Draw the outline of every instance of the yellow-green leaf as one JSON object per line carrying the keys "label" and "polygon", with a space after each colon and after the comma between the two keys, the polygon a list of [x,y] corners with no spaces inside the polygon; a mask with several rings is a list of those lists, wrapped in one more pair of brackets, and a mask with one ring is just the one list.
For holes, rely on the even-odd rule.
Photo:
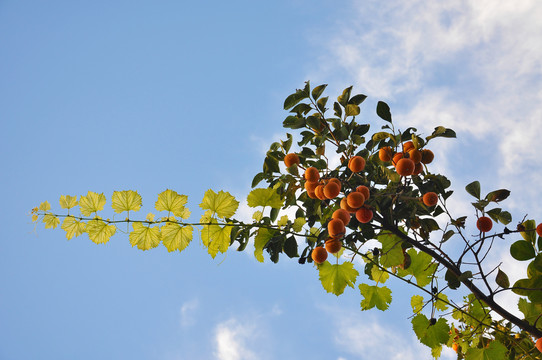
{"label": "yellow-green leaf", "polygon": [[123,191],[114,191],[112,197],[112,207],[116,213],[120,213],[126,211],[138,211],[141,207],[142,203],[142,199],[140,195],[135,191],[129,190]]}
{"label": "yellow-green leaf", "polygon": [[57,217],[51,214],[45,214],[42,221],[45,223],[45,228],[56,228],[60,221]]}
{"label": "yellow-green leaf", "polygon": [[184,226],[174,223],[168,223],[161,228],[162,242],[169,252],[177,250],[182,251],[188,246],[191,241],[193,237],[193,227],[189,225]]}
{"label": "yellow-green leaf", "polygon": [[411,299],[411,305],[414,313],[418,313],[419,312],[423,309],[424,301],[423,297],[419,295],[413,295]]}
{"label": "yellow-green leaf", "polygon": [[277,222],[277,226],[280,227],[286,226],[288,222],[288,217],[287,215],[283,215]]}
{"label": "yellow-green leaf", "polygon": [[[204,225],[201,231],[201,238],[204,246],[208,248],[208,253],[214,258],[218,252],[222,253],[226,252],[229,246],[230,242],[230,238],[232,227],[230,226],[225,226],[221,227],[213,224],[214,225]],[[216,223],[216,220],[211,220],[211,222]]]}
{"label": "yellow-green leaf", "polygon": [[99,244],[107,243],[112,235],[114,235],[116,231],[116,227],[113,225],[109,225],[101,219],[97,218],[89,221],[86,226],[86,231],[89,237],[94,243]]}
{"label": "yellow-green leaf", "polygon": [[86,224],[80,221],[72,216],[67,216],[64,220],[61,226],[62,229],[66,231],[66,236],[68,240],[69,240],[75,236],[76,237],[80,235],[84,232],[86,228]]}
{"label": "yellow-green leaf", "polygon": [[133,231],[129,235],[129,239],[131,244],[141,250],[148,250],[158,246],[160,242],[160,230],[156,225],[155,227],[145,226],[140,223],[132,223]]}
{"label": "yellow-green leaf", "polygon": [[381,287],[376,286],[370,286],[367,284],[360,284],[359,287],[361,294],[364,298],[361,303],[361,310],[368,310],[375,307],[382,311],[387,310],[392,300],[391,290],[385,286]]}
{"label": "yellow-green leaf", "polygon": [[43,211],[47,211],[50,210],[51,207],[48,201],[44,201],[46,202],[42,202],[39,206],[39,210]]}
{"label": "yellow-green leaf", "polygon": [[357,270],[355,270],[352,263],[348,262],[340,264],[332,264],[328,261],[326,261],[318,266],[319,272],[319,277],[324,288],[328,292],[330,292],[338,296],[343,293],[345,288],[347,285],[353,288],[357,277],[359,274]]}
{"label": "yellow-green leaf", "polygon": [[373,280],[378,283],[385,283],[389,277],[389,274],[386,272],[378,268],[378,266],[372,266],[371,269],[371,275]]}
{"label": "yellow-green leaf", "polygon": [[261,221],[262,217],[263,219],[263,215],[262,211],[256,211],[252,216],[253,219],[257,222]]}
{"label": "yellow-green leaf", "polygon": [[299,217],[295,219],[293,224],[292,225],[293,230],[296,232],[300,232],[303,228],[306,222],[305,218]]}
{"label": "yellow-green leaf", "polygon": [[248,194],[247,200],[248,206],[253,207],[264,206],[269,206],[273,208],[281,208],[283,205],[283,201],[280,196],[275,189],[271,188],[257,188],[259,189],[254,189]]}
{"label": "yellow-green leaf", "polygon": [[180,195],[175,191],[168,189],[158,195],[158,199],[155,204],[155,208],[159,211],[165,211],[172,212],[176,216],[180,217],[187,214],[185,214],[184,206],[187,202],[187,195]]}
{"label": "yellow-green leaf", "polygon": [[92,213],[103,210],[106,202],[106,199],[103,193],[98,194],[89,190],[86,196],[80,196],[79,202],[81,213],[86,216],[90,216]]}
{"label": "yellow-green leaf", "polygon": [[268,229],[264,228],[260,228],[254,240],[254,245],[255,249],[254,254],[256,258],[259,262],[264,262],[263,251],[264,246],[266,245],[269,240],[273,237],[274,232],[272,232]]}
{"label": "yellow-green leaf", "polygon": [[437,298],[437,300],[434,305],[437,310],[441,311],[445,311],[448,307],[447,302],[449,302],[448,298],[446,294],[440,293]]}
{"label": "yellow-green leaf", "polygon": [[148,213],[146,217],[146,221],[153,222],[155,217],[156,216],[152,213]]}
{"label": "yellow-green leaf", "polygon": [[62,195],[59,201],[61,208],[68,209],[70,209],[78,205],[77,197],[75,196],[66,195]]}
{"label": "yellow-green leaf", "polygon": [[34,222],[38,220],[38,215],[37,214],[33,214],[32,217],[32,222]]}
{"label": "yellow-green leaf", "polygon": [[239,203],[229,192],[219,191],[217,195],[214,191],[210,189],[205,192],[204,197],[200,206],[202,209],[211,211],[221,218],[232,217],[235,213],[238,207]]}

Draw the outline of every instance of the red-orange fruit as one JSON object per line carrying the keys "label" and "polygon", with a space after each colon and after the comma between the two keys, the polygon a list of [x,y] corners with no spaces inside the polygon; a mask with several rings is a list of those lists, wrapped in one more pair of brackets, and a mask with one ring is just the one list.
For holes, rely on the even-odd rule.
{"label": "red-orange fruit", "polygon": [[353,192],[349,194],[348,194],[346,198],[346,199],[348,206],[354,209],[357,209],[361,207],[365,201],[365,198],[362,193],[358,192]]}
{"label": "red-orange fruit", "polygon": [[408,141],[403,144],[403,152],[408,152],[413,149],[415,148],[413,143],[412,141]]}
{"label": "red-orange fruit", "polygon": [[370,191],[368,187],[363,185],[361,185],[356,188],[356,192],[359,192],[363,194],[364,196],[364,200],[366,201],[369,199],[370,195]]}
{"label": "red-orange fruit", "polygon": [[397,162],[396,169],[397,173],[402,176],[408,176],[414,174],[415,164],[411,159],[407,158],[402,158]]}
{"label": "red-orange fruit", "polygon": [[535,345],[537,349],[541,352],[542,352],[542,337],[537,340]]}
{"label": "red-orange fruit", "polygon": [[320,184],[319,183],[315,181],[316,182],[306,181],[304,185],[305,190],[307,190],[307,192],[314,192],[316,187]]}
{"label": "red-orange fruit", "polygon": [[342,242],[337,239],[330,239],[325,242],[325,248],[329,253],[334,254],[338,253],[341,249],[342,247]]}
{"label": "red-orange fruit", "polygon": [[481,216],[483,217],[478,218],[476,225],[478,229],[482,232],[489,232],[492,228],[492,222],[491,218],[485,216]]}
{"label": "red-orange fruit", "polygon": [[343,236],[345,233],[345,226],[342,220],[337,219],[333,219],[329,221],[328,226],[328,231],[329,235],[333,238],[337,238]]}
{"label": "red-orange fruit", "polygon": [[402,159],[404,154],[401,152],[399,152],[395,154],[394,155],[392,159],[392,163],[395,167],[396,165],[400,159]]}
{"label": "red-orange fruit", "polygon": [[316,195],[315,191],[307,191],[307,194],[309,198],[314,199],[318,199]]}
{"label": "red-orange fruit", "polygon": [[326,200],[326,198],[324,192],[324,186],[322,185],[318,185],[315,189],[315,193],[316,197],[320,200]]}
{"label": "red-orange fruit", "polygon": [[284,162],[287,168],[295,165],[299,165],[300,164],[300,160],[297,154],[295,153],[288,153],[284,158]]}
{"label": "red-orange fruit", "polygon": [[420,163],[422,159],[422,152],[419,150],[415,149],[411,149],[409,152],[409,158],[414,161],[415,164]]}
{"label": "red-orange fruit", "polygon": [[360,172],[364,169],[365,165],[366,162],[364,158],[360,156],[355,156],[350,159],[348,163],[348,167],[351,171],[355,173]]}
{"label": "red-orange fruit", "polygon": [[356,211],[356,218],[359,222],[363,223],[367,223],[371,221],[373,217],[373,211],[367,208],[363,207]]}
{"label": "red-orange fruit", "polygon": [[332,219],[338,219],[342,221],[345,226],[347,226],[351,219],[351,217],[350,213],[346,210],[341,208],[342,209],[337,209],[332,215]]}
{"label": "red-orange fruit", "polygon": [[336,178],[332,178],[328,179],[328,181],[329,183],[333,182],[338,184],[338,185],[342,187],[342,184],[340,180]]}
{"label": "red-orange fruit", "polygon": [[305,180],[311,182],[316,182],[318,181],[320,177],[318,169],[317,169],[314,167],[308,167],[305,171],[304,177],[305,175]]}
{"label": "red-orange fruit", "polygon": [[458,351],[459,344],[458,346],[458,344],[454,342],[452,345],[452,349],[457,353]]}
{"label": "red-orange fruit", "polygon": [[438,195],[434,192],[429,192],[425,194],[424,194],[422,198],[423,203],[427,206],[433,206],[437,204],[438,202]]}
{"label": "red-orange fruit", "polygon": [[536,228],[536,233],[540,236],[542,236],[542,223],[540,224],[538,224]]}
{"label": "red-orange fruit", "polygon": [[329,182],[324,188],[324,194],[327,199],[333,199],[337,197],[340,193],[342,187],[335,182]]}
{"label": "red-orange fruit", "polygon": [[314,248],[311,254],[311,257],[316,264],[321,264],[326,261],[327,257],[328,257],[328,253],[324,247],[319,246],[319,247]]}
{"label": "red-orange fruit", "polygon": [[341,209],[343,209],[350,213],[355,213],[357,209],[353,208],[348,205],[346,197],[341,199],[340,204]]}
{"label": "red-orange fruit", "polygon": [[384,162],[387,162],[391,161],[393,153],[392,154],[392,149],[388,146],[384,147],[379,150],[379,159]]}
{"label": "red-orange fruit", "polygon": [[422,151],[421,149],[422,155],[422,157],[421,162],[424,164],[428,164],[432,162],[434,158],[434,155],[432,151],[428,149],[423,149]]}
{"label": "red-orange fruit", "polygon": [[421,174],[423,170],[423,166],[421,162],[416,164],[415,163],[415,168],[413,174],[411,175],[417,175]]}

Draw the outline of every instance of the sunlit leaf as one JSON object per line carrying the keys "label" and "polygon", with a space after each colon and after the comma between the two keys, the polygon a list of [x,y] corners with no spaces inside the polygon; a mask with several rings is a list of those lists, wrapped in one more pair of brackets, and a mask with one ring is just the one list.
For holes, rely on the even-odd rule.
{"label": "sunlit leaf", "polygon": [[529,242],[534,246],[535,244],[536,239],[537,235],[535,231],[537,225],[535,221],[533,220],[528,220],[522,223],[522,224],[526,231],[522,231],[521,234],[524,239],[525,240]]}
{"label": "sunlit leaf", "polygon": [[152,227],[143,225],[144,224],[137,222],[132,223],[133,231],[129,235],[129,239],[132,246],[137,246],[138,249],[143,250],[148,250],[156,247],[159,245],[161,236],[160,232],[160,228],[156,226]]}
{"label": "sunlit leaf", "polygon": [[255,248],[254,255],[259,262],[263,262],[264,260],[263,253],[263,249],[267,243],[273,236],[274,232],[273,232],[268,229],[264,228],[259,228],[254,240],[254,246]]}
{"label": "sunlit leaf", "polygon": [[80,196],[79,204],[81,213],[85,216],[90,216],[92,213],[103,210],[106,202],[106,199],[103,193],[98,194],[89,190],[86,196]]}
{"label": "sunlit leaf", "polygon": [[217,193],[210,189],[206,191],[200,207],[205,210],[209,210],[216,214],[219,218],[227,218],[232,217],[235,213],[238,207],[239,203],[229,192],[220,191]]}
{"label": "sunlit leaf", "polygon": [[33,214],[32,217],[32,222],[34,222],[38,220],[38,215],[37,214]]}
{"label": "sunlit leaf", "polygon": [[135,191],[129,190],[124,191],[114,191],[112,197],[112,207],[116,213],[120,213],[126,211],[138,211],[142,204],[142,199],[140,195]]}
{"label": "sunlit leaf", "polygon": [[422,296],[418,295],[413,295],[411,298],[411,305],[414,313],[417,313],[421,311],[423,307],[424,303],[424,300]]}
{"label": "sunlit leaf", "polygon": [[39,210],[43,211],[47,211],[51,209],[51,207],[48,201],[46,201],[41,203],[40,202],[39,209]]}
{"label": "sunlit leaf", "polygon": [[318,266],[319,272],[319,277],[325,290],[338,296],[343,293],[345,288],[347,285],[353,288],[357,277],[359,275],[358,271],[354,269],[353,264],[349,262],[345,262],[341,264],[332,264],[326,260],[324,263]]}
{"label": "sunlit leaf", "polygon": [[116,231],[116,227],[113,225],[109,225],[101,219],[97,218],[89,221],[86,226],[86,231],[89,237],[94,243],[99,244],[107,243],[112,235],[114,235]]}
{"label": "sunlit leaf", "polygon": [[449,338],[449,327],[444,318],[439,318],[432,326],[426,316],[422,314],[417,314],[412,320],[413,329],[421,343],[425,344],[431,348],[437,348],[442,344],[446,344]]}
{"label": "sunlit leaf", "polygon": [[447,295],[443,293],[439,293],[441,294],[438,294],[437,299],[434,304],[435,308],[436,309],[440,311],[444,311],[448,308],[448,304],[447,304],[449,301]]}
{"label": "sunlit leaf", "polygon": [[424,252],[418,252],[414,249],[409,249],[407,252],[410,257],[411,262],[409,268],[399,270],[398,274],[402,277],[406,275],[412,275],[415,277],[416,281],[419,286],[423,287],[427,285],[431,282],[432,277],[437,265],[432,263],[432,257]]}
{"label": "sunlit leaf", "polygon": [[385,233],[377,236],[377,240],[381,242],[382,246],[380,262],[384,267],[388,267],[395,266],[402,264],[404,260],[404,257],[401,245],[402,241],[399,237],[393,234],[389,233]]}
{"label": "sunlit leaf", "polygon": [[378,283],[385,283],[389,277],[389,274],[385,271],[384,271],[377,267],[379,266],[373,266],[371,269],[371,276],[374,281]]}
{"label": "sunlit leaf", "polygon": [[300,232],[305,224],[306,222],[305,218],[299,217],[295,219],[293,224],[292,225],[293,230],[296,232]]}
{"label": "sunlit leaf", "polygon": [[75,235],[75,237],[79,236],[84,232],[86,228],[86,224],[80,221],[72,216],[67,216],[64,220],[61,226],[62,229],[66,231],[66,236],[68,240],[72,239]]}
{"label": "sunlit leaf", "polygon": [[263,215],[262,211],[256,211],[252,216],[253,219],[257,222],[261,221],[262,217],[263,219]]}
{"label": "sunlit leaf", "polygon": [[371,286],[367,284],[360,284],[359,287],[361,294],[364,298],[361,303],[361,310],[368,310],[374,307],[380,310],[384,311],[388,309],[389,305],[392,301],[391,290],[385,286],[381,287],[376,286]]}
{"label": "sunlit leaf", "polygon": [[42,220],[43,223],[45,223],[45,227],[46,229],[51,228],[56,228],[60,222],[60,221],[57,216],[55,216],[51,214],[45,214]]}
{"label": "sunlit leaf", "polygon": [[287,225],[288,221],[289,220],[287,215],[284,215],[277,221],[276,225],[280,228],[281,228]]}
{"label": "sunlit leaf", "polygon": [[59,200],[59,201],[61,208],[68,209],[70,209],[78,205],[77,197],[75,196],[66,195],[62,195]]}
{"label": "sunlit leaf", "polygon": [[251,191],[247,197],[248,206],[253,207],[264,206],[269,206],[273,208],[280,208],[283,206],[284,202],[274,188],[258,188]]}
{"label": "sunlit leaf", "polygon": [[[227,251],[230,243],[230,238],[232,227],[230,226],[219,226],[215,224],[210,225],[204,225],[201,230],[201,238],[204,245],[208,249],[208,253],[214,258],[217,254],[219,252],[223,253]],[[211,219],[211,223],[216,223],[216,219]]]}
{"label": "sunlit leaf", "polygon": [[158,194],[158,199],[155,204],[155,209],[159,211],[167,211],[172,213],[176,216],[180,217],[184,214],[185,210],[184,206],[187,202],[188,197],[185,195],[180,195],[175,191],[168,189]]}
{"label": "sunlit leaf", "polygon": [[166,223],[161,229],[162,242],[169,252],[177,250],[181,251],[185,249],[189,244],[193,237],[193,227],[189,225],[184,226],[174,223]]}

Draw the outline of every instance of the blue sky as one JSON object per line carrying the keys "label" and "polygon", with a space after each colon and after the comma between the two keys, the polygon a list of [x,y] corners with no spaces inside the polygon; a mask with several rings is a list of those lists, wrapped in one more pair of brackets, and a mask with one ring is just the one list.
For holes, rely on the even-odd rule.
{"label": "blue sky", "polygon": [[[143,215],[150,211],[158,193],[169,187],[188,196],[192,219],[200,219],[199,203],[206,189],[227,190],[244,201],[254,174],[260,171],[267,146],[283,134],[283,99],[309,79],[314,84],[329,83],[327,94],[332,97],[348,85],[369,96],[362,109],[362,118],[378,127],[374,110],[377,100],[388,101],[399,127],[415,126],[427,136],[437,124],[456,129],[459,139],[436,141],[437,169],[450,177],[458,198],[450,204],[458,214],[472,214],[462,188],[475,179],[481,180],[483,192],[506,186],[513,193],[507,204],[516,221],[525,216],[542,218],[537,186],[542,179],[538,134],[542,133],[542,4],[533,0],[498,3],[491,1],[386,1],[345,1],[340,7],[333,1],[218,2],[144,1],[87,2],[70,1],[24,2],[7,0],[0,3],[0,147],[2,156],[2,226],[0,244],[0,359],[209,359],[226,360],[300,358],[348,360],[431,358],[426,348],[416,344],[409,320],[411,293],[399,285],[389,312],[359,311],[360,292],[349,288],[340,298],[324,293],[313,265],[300,266],[296,260],[259,264],[249,251],[210,258],[197,239],[182,253],[170,253],[163,247],[144,252],[131,247],[126,234],[116,234],[108,244],[97,246],[84,236],[67,241],[62,230],[34,229],[27,212],[46,199],[57,209],[59,195],[103,192],[109,200],[114,190],[134,189],[143,196]],[[497,244],[502,250],[490,262],[501,263],[512,278],[518,279],[526,271],[507,261],[506,244]],[[503,298],[503,302],[514,308],[514,299]]]}

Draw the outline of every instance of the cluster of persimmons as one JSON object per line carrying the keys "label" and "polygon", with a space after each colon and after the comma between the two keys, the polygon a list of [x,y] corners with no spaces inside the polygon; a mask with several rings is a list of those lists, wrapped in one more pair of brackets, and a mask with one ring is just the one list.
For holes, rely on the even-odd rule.
{"label": "cluster of persimmons", "polygon": [[[373,209],[365,204],[370,196],[370,190],[366,185],[361,185],[349,192],[344,192],[342,182],[338,179],[333,177],[329,178],[321,177],[319,170],[314,167],[307,167],[304,173],[304,188],[311,199],[328,200],[337,199],[343,192],[344,196],[339,200],[340,208],[334,211],[330,220],[327,225],[327,229],[329,237],[324,246],[318,246],[312,252],[311,256],[314,262],[321,265],[327,258],[328,253],[335,254],[341,250],[342,246],[341,238],[345,235],[347,226],[354,215],[360,223],[369,223],[373,218]],[[415,147],[412,141],[403,143],[402,152],[394,153],[391,147],[384,147],[379,150],[378,155],[379,159],[385,163],[391,162],[398,174],[404,177],[414,175],[419,175],[423,170],[423,164],[430,164],[434,158],[433,151],[426,149],[420,150]],[[365,168],[366,160],[360,156],[352,156],[348,162],[348,169],[353,173],[361,173]],[[420,200],[427,206],[435,206],[438,201],[438,195],[434,192],[427,192]],[[285,156],[284,161],[286,167],[299,166],[301,161],[296,153],[290,153]]]}

